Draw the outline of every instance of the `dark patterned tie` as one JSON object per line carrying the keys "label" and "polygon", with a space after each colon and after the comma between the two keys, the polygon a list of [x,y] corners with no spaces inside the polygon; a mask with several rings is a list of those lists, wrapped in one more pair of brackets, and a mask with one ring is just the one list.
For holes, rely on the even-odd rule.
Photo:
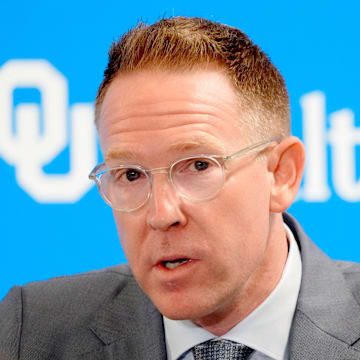
{"label": "dark patterned tie", "polygon": [[207,341],[196,346],[192,349],[192,352],[195,360],[247,360],[254,350],[242,344],[238,343],[228,340],[220,339],[222,340]]}

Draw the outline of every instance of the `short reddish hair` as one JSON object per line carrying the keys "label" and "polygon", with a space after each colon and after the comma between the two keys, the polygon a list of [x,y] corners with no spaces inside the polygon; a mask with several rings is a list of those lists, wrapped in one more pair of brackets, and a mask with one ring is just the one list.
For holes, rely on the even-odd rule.
{"label": "short reddish hair", "polygon": [[98,124],[101,106],[108,87],[119,73],[132,72],[150,67],[176,71],[188,71],[205,64],[214,64],[225,70],[239,96],[241,106],[248,111],[249,116],[246,122],[262,137],[284,137],[290,135],[290,111],[288,94],[284,80],[280,73],[261,49],[250,40],[248,36],[239,29],[200,18],[175,17],[161,20],[151,25],[139,24],[123,35],[120,40],[113,43],[109,51],[109,58],[108,65],[104,73],[104,77],[97,94],[95,105],[95,120]]}

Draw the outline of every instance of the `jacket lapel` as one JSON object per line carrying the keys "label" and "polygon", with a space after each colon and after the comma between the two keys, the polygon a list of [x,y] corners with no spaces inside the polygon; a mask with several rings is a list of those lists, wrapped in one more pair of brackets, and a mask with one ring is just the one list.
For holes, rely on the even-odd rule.
{"label": "jacket lapel", "polygon": [[336,265],[313,243],[309,239],[293,218],[286,214],[284,216],[285,221],[292,231],[299,245],[302,259],[302,281],[296,310],[291,331],[289,348],[291,360],[305,360],[310,359],[323,360],[360,359],[360,344],[357,343],[360,337],[360,307],[347,285],[343,275]]}
{"label": "jacket lapel", "polygon": [[86,355],[80,358],[86,360],[98,360],[141,359],[166,359],[166,351],[163,326],[163,320],[160,314],[141,290],[133,278],[129,276],[129,280],[124,287],[115,294],[114,298],[100,310],[90,328],[91,330],[102,343],[103,347],[98,351]]}

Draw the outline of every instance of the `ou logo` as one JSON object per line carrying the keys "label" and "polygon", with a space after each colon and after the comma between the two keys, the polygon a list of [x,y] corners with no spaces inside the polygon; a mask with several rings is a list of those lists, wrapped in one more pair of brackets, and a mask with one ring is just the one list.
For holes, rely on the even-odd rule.
{"label": "ou logo", "polygon": [[[96,132],[93,119],[93,108],[91,104],[75,104],[68,109],[68,87],[66,78],[45,60],[10,60],[0,68],[0,154],[6,162],[15,166],[17,183],[33,198],[40,203],[69,203],[77,201],[92,187],[92,183],[88,180],[87,175],[96,163],[97,155]],[[68,146],[70,146],[70,171],[66,174],[46,174],[42,168],[59,155]],[[21,103],[14,108],[13,103],[13,93],[16,88],[37,88],[41,94],[42,104],[32,103]],[[12,129],[13,118],[16,122],[16,134]],[[40,120],[42,116],[43,122],[43,130],[40,134]]]}

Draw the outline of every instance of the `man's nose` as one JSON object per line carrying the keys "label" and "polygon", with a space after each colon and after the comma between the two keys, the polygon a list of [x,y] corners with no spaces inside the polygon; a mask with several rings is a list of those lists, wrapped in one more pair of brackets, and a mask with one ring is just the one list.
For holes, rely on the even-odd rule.
{"label": "man's nose", "polygon": [[147,219],[147,224],[156,230],[166,231],[175,226],[182,226],[186,224],[186,217],[182,210],[181,206],[183,201],[170,182],[167,172],[158,172],[157,174],[153,174],[152,191],[149,201]]}

